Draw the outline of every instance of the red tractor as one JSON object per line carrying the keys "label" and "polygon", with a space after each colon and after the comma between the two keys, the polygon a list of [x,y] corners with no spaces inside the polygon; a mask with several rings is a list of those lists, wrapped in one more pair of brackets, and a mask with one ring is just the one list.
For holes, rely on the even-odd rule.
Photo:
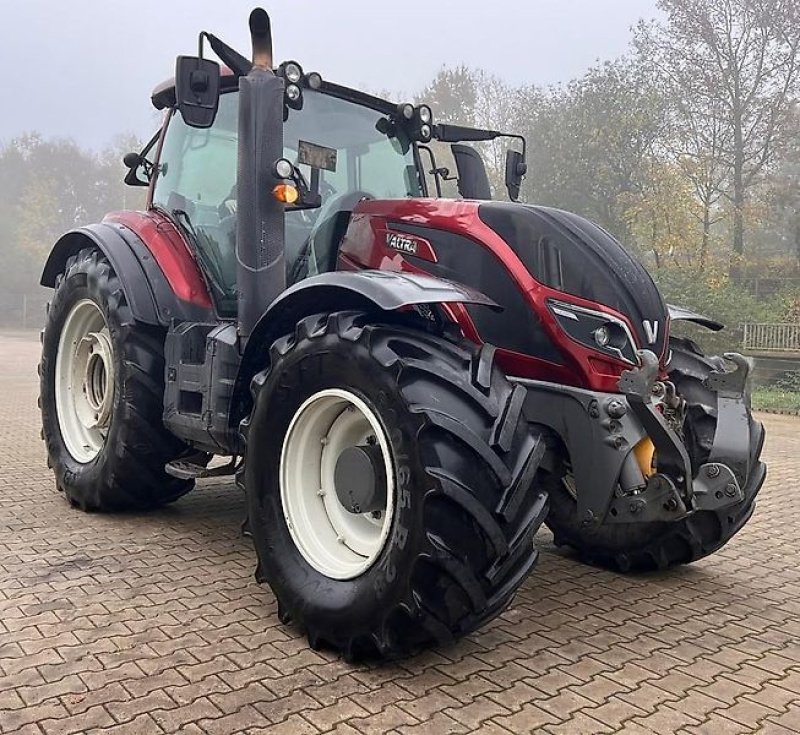
{"label": "red tractor", "polygon": [[[148,186],[147,211],[110,213],[101,223],[69,231],[53,246],[41,282],[54,289],[43,334],[41,401],[44,440],[58,487],[72,505],[85,511],[146,510],[189,493],[197,477],[227,473],[244,489],[258,562],[256,578],[269,583],[278,600],[280,618],[303,627],[312,646],[327,645],[350,657],[399,655],[470,633],[502,611],[536,563],[534,536],[542,523],[586,560],[627,571],[686,564],[718,550],[747,522],[766,473],[760,457],[765,431],[751,416],[745,386],[749,365],[737,354],[706,358],[692,341],[670,337],[670,322],[682,318],[718,330],[722,325],[666,304],[645,269],[609,234],[576,214],[516,202],[525,168],[524,146],[507,154],[506,183],[511,202],[494,202],[482,159],[470,142],[501,138],[501,132],[434,123],[429,106],[397,104],[329,82],[290,61],[273,67],[269,17],[259,9],[251,14],[252,62],[209,33],[201,33],[199,57],[178,57],[175,78],[154,90],[152,103],[166,112],[162,129],[140,154],[126,155],[127,184]],[[429,142],[451,143],[462,200],[437,198],[443,176]],[[207,468],[213,454],[231,457],[229,464]],[[225,67],[202,56],[209,44]]]}

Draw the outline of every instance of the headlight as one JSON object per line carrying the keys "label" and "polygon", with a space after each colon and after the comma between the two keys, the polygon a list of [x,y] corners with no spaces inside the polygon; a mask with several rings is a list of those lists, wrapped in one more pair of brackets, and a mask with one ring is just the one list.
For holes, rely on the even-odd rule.
{"label": "headlight", "polygon": [[547,302],[550,310],[564,331],[575,341],[589,348],[605,353],[632,364],[639,364],[636,352],[636,344],[626,323],[615,316],[551,299]]}
{"label": "headlight", "polygon": [[606,324],[597,328],[593,333],[595,341],[600,348],[607,347],[611,341],[611,333],[610,329]]}
{"label": "headlight", "polygon": [[432,120],[432,113],[431,108],[426,105],[420,105],[418,111],[419,119],[421,123],[429,125]]}
{"label": "headlight", "polygon": [[286,96],[289,101],[294,102],[300,98],[301,92],[300,88],[295,84],[289,84],[286,88],[285,92]]}
{"label": "headlight", "polygon": [[274,171],[277,178],[284,179],[290,179],[294,173],[294,168],[291,162],[288,159],[282,158],[275,161]]}

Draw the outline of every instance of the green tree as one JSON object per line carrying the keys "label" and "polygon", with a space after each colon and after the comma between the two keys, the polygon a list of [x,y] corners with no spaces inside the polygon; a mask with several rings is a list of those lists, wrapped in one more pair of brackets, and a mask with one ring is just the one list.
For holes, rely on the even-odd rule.
{"label": "green tree", "polygon": [[575,211],[597,222],[620,238],[627,239],[630,235],[626,213],[630,197],[642,194],[647,186],[650,164],[664,131],[664,101],[643,68],[630,58],[623,58],[591,69],[582,77],[569,83],[566,87],[553,89],[545,93],[532,87],[521,92],[520,108],[530,112],[526,120],[521,121],[528,137],[530,153],[526,192],[528,200]]}

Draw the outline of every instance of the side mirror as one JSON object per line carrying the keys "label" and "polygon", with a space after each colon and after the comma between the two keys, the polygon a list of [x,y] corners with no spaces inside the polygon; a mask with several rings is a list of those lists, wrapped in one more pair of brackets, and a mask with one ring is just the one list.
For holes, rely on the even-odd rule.
{"label": "side mirror", "polygon": [[178,56],[176,62],[175,85],[176,105],[187,125],[197,128],[208,128],[213,124],[218,108],[220,89],[220,69],[218,64],[210,60],[196,57]]}
{"label": "side mirror", "polygon": [[527,172],[527,165],[523,153],[512,149],[508,149],[506,154],[505,175],[505,183],[510,200],[516,202],[519,198],[520,190],[523,178]]}
{"label": "side mirror", "polygon": [[[129,170],[124,178],[124,183],[130,186],[149,186],[149,177],[147,173],[149,166],[149,162],[140,153],[134,152],[129,152],[124,156],[123,161],[124,166]],[[140,172],[144,173],[144,177],[140,176]]]}

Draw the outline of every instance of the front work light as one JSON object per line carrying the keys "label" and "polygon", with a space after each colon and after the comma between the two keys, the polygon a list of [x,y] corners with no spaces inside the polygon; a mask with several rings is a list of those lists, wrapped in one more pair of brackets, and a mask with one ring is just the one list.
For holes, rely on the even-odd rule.
{"label": "front work light", "polygon": [[414,108],[412,104],[408,103],[403,103],[398,106],[398,115],[405,120],[408,121],[412,120],[414,116]]}
{"label": "front work light", "polygon": [[298,63],[293,61],[287,61],[282,64],[281,67],[283,77],[291,84],[298,84],[301,80],[303,76],[302,69]]}
{"label": "front work light", "polygon": [[294,173],[294,167],[288,159],[280,158],[275,163],[274,170],[277,178],[288,179],[292,177]]}
{"label": "front work light", "polygon": [[307,86],[311,89],[317,90],[321,88],[323,81],[321,75],[317,72],[311,72],[306,75],[306,82]]}

